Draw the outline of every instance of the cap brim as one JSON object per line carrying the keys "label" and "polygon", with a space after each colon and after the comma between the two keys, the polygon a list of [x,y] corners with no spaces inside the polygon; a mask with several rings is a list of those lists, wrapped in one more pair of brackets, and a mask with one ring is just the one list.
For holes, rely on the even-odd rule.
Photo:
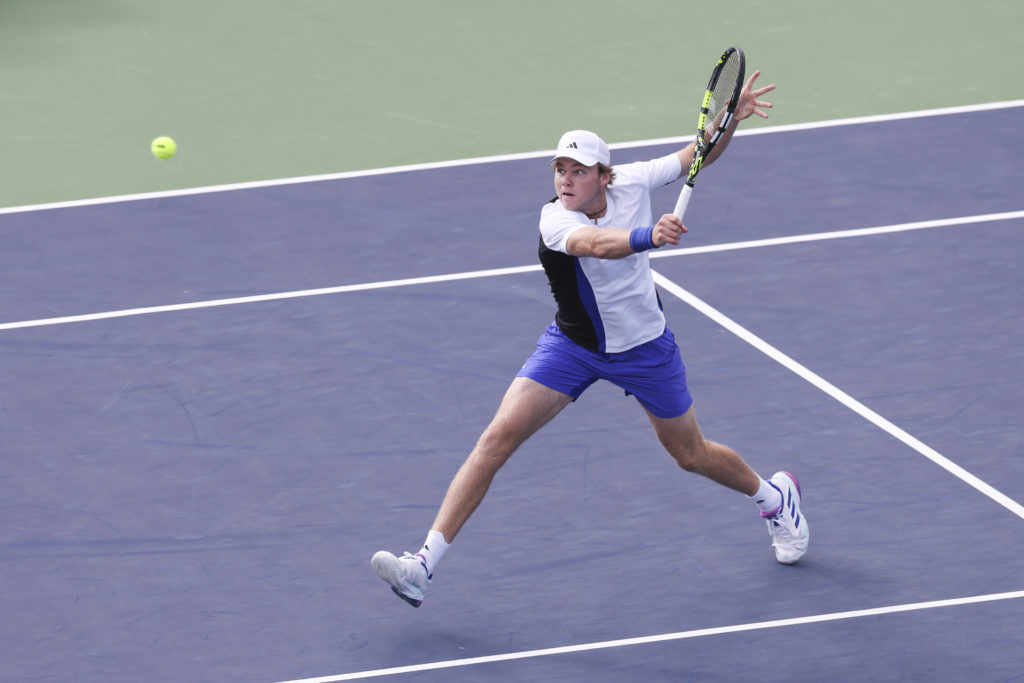
{"label": "cap brim", "polygon": [[548,166],[553,165],[558,158],[568,158],[576,161],[588,167],[597,165],[600,161],[599,159],[589,157],[576,150],[566,150],[568,151],[556,153],[549,161]]}

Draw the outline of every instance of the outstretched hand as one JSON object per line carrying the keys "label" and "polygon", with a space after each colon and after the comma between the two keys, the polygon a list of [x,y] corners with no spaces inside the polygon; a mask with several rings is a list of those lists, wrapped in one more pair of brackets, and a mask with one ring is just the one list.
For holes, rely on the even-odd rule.
{"label": "outstretched hand", "polygon": [[754,114],[767,119],[769,115],[762,109],[769,109],[773,107],[772,103],[757,99],[776,88],[774,84],[768,85],[757,89],[753,88],[754,83],[761,73],[758,69],[749,78],[741,91],[739,100],[735,112],[735,118],[738,122]]}

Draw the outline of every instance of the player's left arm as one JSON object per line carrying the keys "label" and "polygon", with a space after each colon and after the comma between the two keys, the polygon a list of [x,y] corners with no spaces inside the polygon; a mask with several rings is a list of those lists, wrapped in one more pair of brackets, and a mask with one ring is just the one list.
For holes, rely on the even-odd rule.
{"label": "player's left arm", "polygon": [[[758,69],[751,75],[741,91],[740,98],[733,118],[720,139],[704,161],[703,166],[713,163],[726,149],[740,121],[754,115],[767,119],[770,115],[763,109],[772,109],[773,103],[757,99],[777,88],[774,83],[754,90],[754,83],[761,73]],[[677,152],[681,167],[680,177],[686,176],[694,157],[694,143],[691,143]]]}
{"label": "player's left arm", "polygon": [[566,252],[570,255],[580,257],[591,257],[605,259],[620,259],[641,251],[658,248],[668,244],[677,245],[682,234],[688,231],[680,219],[671,214],[666,214],[661,217],[657,223],[652,226],[631,229],[585,226],[581,227],[570,235],[566,243]]}

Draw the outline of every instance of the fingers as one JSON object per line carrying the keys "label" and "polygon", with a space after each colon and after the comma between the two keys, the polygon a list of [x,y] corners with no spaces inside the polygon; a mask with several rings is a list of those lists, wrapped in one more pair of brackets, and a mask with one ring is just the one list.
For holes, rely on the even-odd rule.
{"label": "fingers", "polygon": [[760,70],[756,70],[748,79],[744,89],[749,93],[750,100],[750,113],[754,114],[766,119],[769,118],[769,114],[761,109],[773,109],[773,104],[769,102],[760,100],[758,98],[776,89],[775,83],[755,89],[753,89],[754,83],[761,74]]}
{"label": "fingers", "polygon": [[655,226],[654,232],[652,236],[654,243],[658,246],[663,246],[666,244],[678,245],[682,234],[688,231],[680,219],[673,214],[664,214]]}
{"label": "fingers", "polygon": [[765,94],[776,89],[776,84],[770,84],[759,88],[755,90],[753,88],[754,83],[761,73],[759,70],[753,73],[749,78],[744,88],[747,91],[755,98],[760,97]]}
{"label": "fingers", "polygon": [[773,108],[773,104],[769,102],[764,102],[756,100],[753,103],[754,108],[753,113],[765,119],[770,118],[767,112],[761,111],[761,108],[765,108],[769,109]]}

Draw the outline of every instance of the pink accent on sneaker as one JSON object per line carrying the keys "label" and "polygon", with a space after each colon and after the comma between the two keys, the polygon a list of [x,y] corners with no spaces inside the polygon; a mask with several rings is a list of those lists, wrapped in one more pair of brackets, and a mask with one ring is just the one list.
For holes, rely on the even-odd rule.
{"label": "pink accent on sneaker", "polygon": [[796,476],[786,471],[782,471],[781,473],[789,477],[793,482],[796,487],[798,494],[802,495],[800,484]]}

